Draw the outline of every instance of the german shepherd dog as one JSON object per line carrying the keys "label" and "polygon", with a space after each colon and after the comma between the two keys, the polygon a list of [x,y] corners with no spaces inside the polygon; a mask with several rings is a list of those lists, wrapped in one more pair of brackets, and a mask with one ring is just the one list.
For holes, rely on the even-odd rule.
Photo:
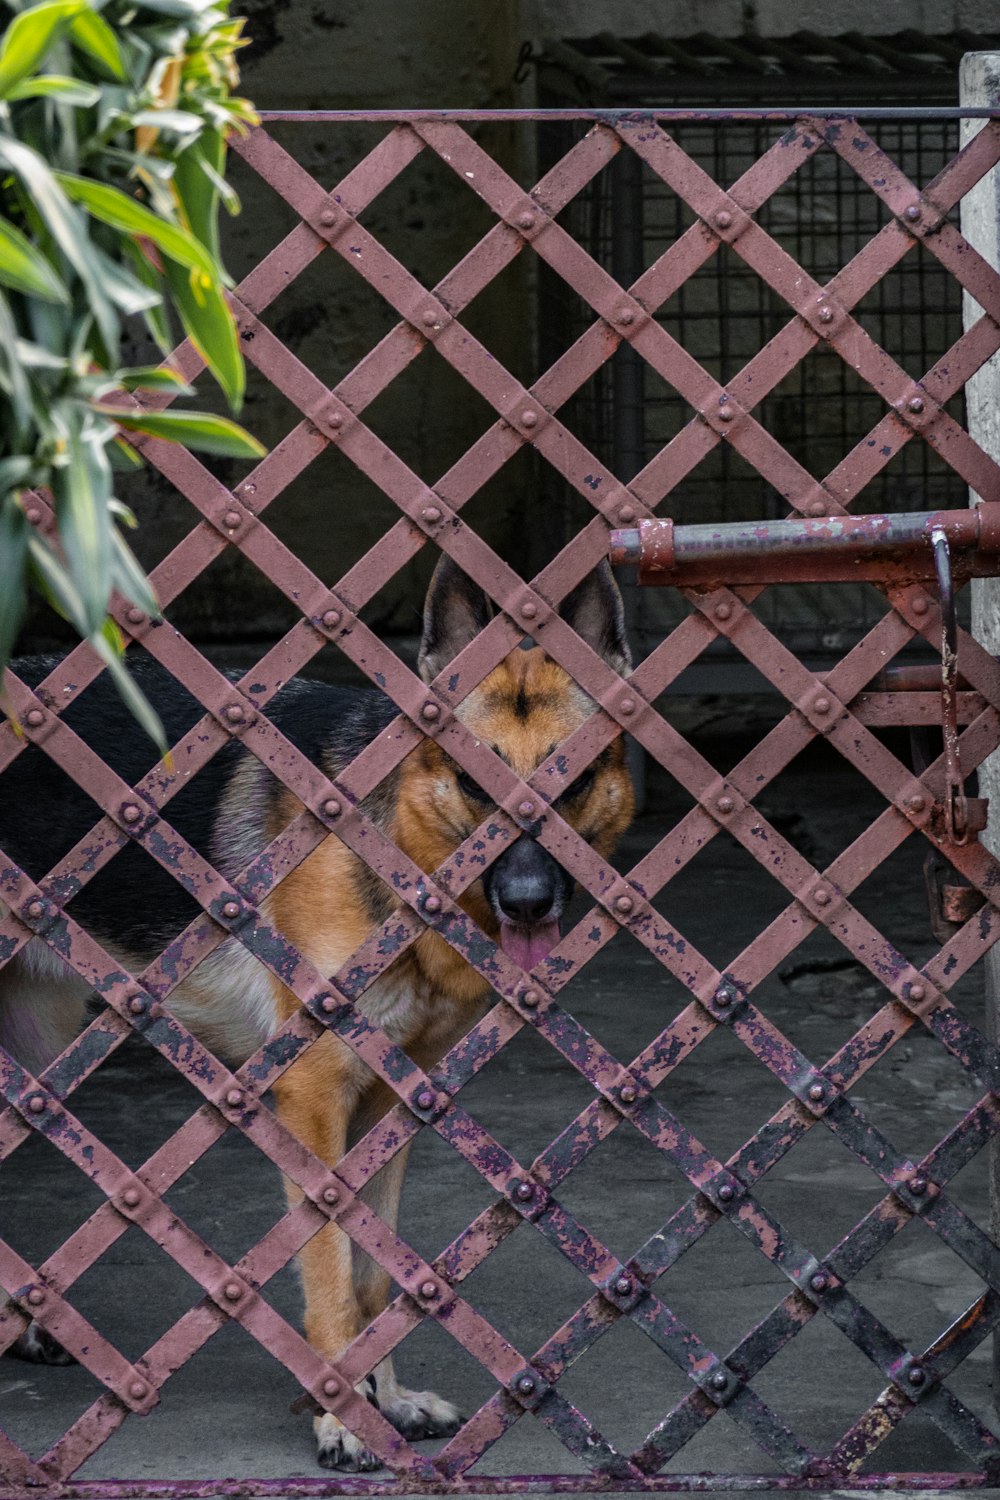
{"label": "german shepherd dog", "polygon": [[[324,974],[333,974],[397,904],[394,894],[331,834],[262,903],[266,918]],[[438,935],[429,929],[365,992],[360,1008],[426,1070],[468,1030],[488,1003],[488,984]],[[540,647],[514,650],[457,709],[459,719],[525,778],[594,710],[593,702]],[[166,818],[225,875],[235,874],[303,809],[252,753],[233,741],[170,802]],[[365,801],[365,812],[422,870],[433,872],[489,813],[490,799],[433,741],[426,739]],[[330,1167],[398,1100],[340,1039],[327,1033],[286,1072],[273,1090],[281,1120]],[[190,897],[136,845],[130,843],[69,902],[69,912],[133,973],[141,970],[198,911]],[[169,997],[168,1008],[211,1049],[236,1064],[248,1056],[296,1010],[299,1003],[232,938],[227,938]],[[464,910],[527,971],[553,947],[574,882],[529,833],[524,833],[460,899]],[[96,821],[99,809],[38,748],[28,747],[0,779],[0,848],[40,880]],[[69,1043],[86,1018],[88,987],[38,939],[0,970],[0,1044],[36,1074]],[[335,1358],[387,1304],[391,1279],[331,1222],[300,1253],[307,1339],[324,1357]],[[386,728],[398,710],[379,692],[293,679],[266,709],[281,731],[332,778]],[[445,557],[438,565],[426,599],[419,668],[428,682],[489,622],[488,598]],[[601,855],[607,856],[632,817],[632,791],[619,738],[559,797],[558,810]],[[151,748],[103,676],[66,711],[66,721],[132,785],[150,768]],[[619,673],[631,669],[620,597],[606,562],[566,599],[561,613],[582,637]],[[410,1439],[452,1434],[460,1419],[449,1401],[399,1386],[387,1358],[363,1392]],[[135,670],[173,743],[201,717],[201,707],[152,659],[140,658]],[[330,1469],[369,1470],[378,1461],[332,1414],[315,1418],[319,1462]],[[376,1174],[362,1196],[394,1227],[407,1154],[401,1151]],[[63,1363],[62,1350],[35,1325],[18,1340],[21,1356]],[[37,684],[55,663],[37,658],[19,663],[20,675]]]}

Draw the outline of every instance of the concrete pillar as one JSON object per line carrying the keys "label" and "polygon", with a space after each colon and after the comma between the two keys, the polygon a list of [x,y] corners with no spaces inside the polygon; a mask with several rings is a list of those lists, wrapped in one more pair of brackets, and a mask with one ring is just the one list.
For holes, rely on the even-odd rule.
{"label": "concrete pillar", "polygon": [[[961,229],[968,242],[995,267],[1000,267],[1000,169],[994,169],[962,200]],[[995,356],[966,384],[967,416],[969,432],[986,452],[1000,461],[1000,356]],[[961,68],[960,102],[963,107],[994,107],[1000,104],[1000,53],[973,53],[965,55]],[[972,582],[973,634],[991,654],[1000,655],[1000,579],[977,579]],[[994,855],[1000,854],[1000,752],[996,752],[979,769],[979,792],[989,799],[989,824],[981,838]],[[1000,1036],[1000,947],[994,946],[985,958],[986,1032],[995,1042]],[[993,1240],[1000,1240],[1000,1143],[995,1137],[990,1146],[991,1198],[991,1229]],[[968,293],[963,293],[963,322],[967,329],[982,316],[982,310]],[[1000,1336],[994,1336],[994,1399],[1000,1411]],[[963,145],[983,127],[983,120],[962,120],[960,137]],[[1000,500],[1000,494],[979,496],[972,492],[969,501],[974,505],[983,499]]]}

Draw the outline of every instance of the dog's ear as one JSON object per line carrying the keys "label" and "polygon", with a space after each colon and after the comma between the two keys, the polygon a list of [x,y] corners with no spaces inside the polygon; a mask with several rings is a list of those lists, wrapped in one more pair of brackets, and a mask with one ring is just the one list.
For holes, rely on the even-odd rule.
{"label": "dog's ear", "polygon": [[423,632],[418,658],[419,673],[425,682],[429,682],[487,625],[493,614],[488,598],[480,587],[472,582],[447,555],[443,555],[435,568],[425,601],[423,619]]}
{"label": "dog's ear", "polygon": [[560,614],[585,641],[619,674],[626,675],[631,671],[632,661],[625,623],[622,598],[607,559],[602,559],[597,568],[591,573],[567,596],[560,608]]}

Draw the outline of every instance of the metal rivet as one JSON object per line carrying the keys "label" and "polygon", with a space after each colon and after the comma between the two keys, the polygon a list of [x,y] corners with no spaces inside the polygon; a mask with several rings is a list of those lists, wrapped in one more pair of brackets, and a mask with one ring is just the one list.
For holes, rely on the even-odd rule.
{"label": "metal rivet", "polygon": [[39,727],[44,721],[44,712],[36,708],[28,711],[26,715],[26,723],[32,727]]}
{"label": "metal rivet", "polygon": [[29,524],[34,525],[39,525],[43,518],[43,512],[37,507],[32,506],[25,509],[25,517]]}
{"label": "metal rivet", "polygon": [[635,315],[632,309],[626,308],[617,314],[617,322],[623,326],[629,326],[635,321]]}
{"label": "metal rivet", "polygon": [[517,1389],[520,1394],[528,1396],[534,1393],[536,1389],[536,1382],[531,1376],[523,1376],[517,1380]]}
{"label": "metal rivet", "polygon": [[28,1111],[34,1114],[40,1114],[44,1112],[46,1108],[46,1100],[42,1094],[31,1095],[27,1102]]}
{"label": "metal rivet", "polygon": [[725,1008],[730,1005],[732,997],[729,991],[724,988],[718,988],[714,995],[714,1003],[721,1008]]}
{"label": "metal rivet", "polygon": [[33,919],[38,920],[44,915],[45,909],[44,903],[37,898],[30,901],[27,905],[25,910],[27,916]]}
{"label": "metal rivet", "polygon": [[341,617],[341,612],[336,609],[330,609],[325,611],[321,618],[322,625],[327,629],[333,629],[340,623]]}
{"label": "metal rivet", "polygon": [[435,701],[429,701],[424,703],[420,711],[423,719],[427,721],[432,722],[438,719],[440,715],[440,707]]}
{"label": "metal rivet", "polygon": [[441,911],[442,903],[440,897],[432,893],[424,897],[422,904],[422,908],[426,913],[435,914]]}
{"label": "metal rivet", "polygon": [[918,595],[911,603],[911,608],[914,613],[921,615],[927,613],[931,603],[925,595]]}
{"label": "metal rivet", "polygon": [[634,901],[629,895],[620,895],[614,902],[615,909],[621,914],[626,915],[632,911],[634,906]]}
{"label": "metal rivet", "polygon": [[824,715],[830,712],[832,705],[831,700],[824,696],[818,696],[814,702],[814,711],[820,715]]}
{"label": "metal rivet", "polygon": [[721,620],[725,620],[729,619],[732,613],[732,606],[727,602],[722,602],[717,605],[714,611],[715,617]]}
{"label": "metal rivet", "polygon": [[442,513],[439,507],[432,505],[428,505],[421,510],[421,517],[425,523],[432,525],[437,524],[442,518]]}
{"label": "metal rivet", "polygon": [[523,617],[527,619],[534,619],[537,613],[537,607],[533,601],[529,600],[520,607],[520,612]]}
{"label": "metal rivet", "polygon": [[335,429],[339,429],[343,426],[344,418],[340,410],[331,404],[326,410],[325,414],[328,425]]}
{"label": "metal rivet", "polygon": [[143,611],[136,606],[132,606],[126,612],[126,618],[129,623],[136,625],[142,624],[146,617]]}
{"label": "metal rivet", "polygon": [[926,1372],[920,1367],[915,1365],[909,1370],[907,1378],[909,1383],[917,1388],[926,1382]]}
{"label": "metal rivet", "polygon": [[329,1186],[322,1191],[322,1200],[329,1205],[335,1205],[339,1200],[340,1195],[338,1188]]}
{"label": "metal rivet", "polygon": [[239,1283],[235,1281],[231,1281],[226,1284],[224,1288],[224,1296],[226,1300],[235,1302],[240,1299],[243,1293],[243,1289]]}
{"label": "metal rivet", "polygon": [[825,1090],[823,1085],[817,1082],[810,1086],[808,1093],[808,1097],[815,1102],[819,1102],[824,1098]]}
{"label": "metal rivet", "polygon": [[726,1374],[721,1370],[715,1372],[711,1378],[711,1384],[713,1388],[720,1391],[725,1389],[728,1383]]}
{"label": "metal rivet", "polygon": [[918,1175],[916,1175],[910,1179],[908,1184],[910,1192],[915,1196],[921,1197],[926,1193],[928,1185],[927,1179]]}
{"label": "metal rivet", "polygon": [[45,1294],[43,1289],[34,1286],[28,1293],[27,1300],[32,1306],[39,1306],[45,1301]]}
{"label": "metal rivet", "polygon": [[922,1001],[925,997],[926,991],[924,985],[918,982],[913,982],[908,987],[908,997],[912,1000],[918,1002]]}
{"label": "metal rivet", "polygon": [[723,795],[717,799],[716,806],[717,810],[723,814],[729,814],[734,810],[735,804],[733,799],[727,795]]}
{"label": "metal rivet", "polygon": [[618,514],[620,521],[626,524],[630,523],[636,519],[636,512],[633,506],[626,504],[621,506]]}
{"label": "metal rivet", "polygon": [[526,1008],[533,1009],[538,1006],[540,997],[538,992],[533,989],[527,989],[522,992],[520,997],[522,1005]]}
{"label": "metal rivet", "polygon": [[128,1388],[128,1394],[135,1400],[141,1400],[147,1393],[148,1388],[142,1381],[136,1380],[131,1382]]}
{"label": "metal rivet", "polygon": [[621,701],[619,707],[621,713],[626,716],[630,715],[635,711],[636,705],[635,700],[630,697],[624,697]]}
{"label": "metal rivet", "polygon": [[336,799],[332,798],[325,801],[322,809],[325,816],[331,819],[339,817],[342,811],[342,804]]}
{"label": "metal rivet", "polygon": [[238,704],[231,704],[226,707],[224,711],[224,716],[227,721],[232,724],[237,724],[242,723],[245,717],[245,712],[242,706]]}
{"label": "metal rivet", "polygon": [[535,427],[538,421],[538,417],[537,413],[529,409],[521,413],[521,422],[523,426],[530,429]]}
{"label": "metal rivet", "polygon": [[734,409],[730,405],[726,404],[721,406],[719,413],[719,420],[723,422],[729,422],[733,420],[736,414]]}
{"label": "metal rivet", "polygon": [[424,1110],[429,1110],[434,1106],[435,1100],[434,1094],[430,1091],[425,1089],[419,1092],[416,1097],[416,1103],[418,1107]]}
{"label": "metal rivet", "polygon": [[911,811],[918,812],[922,811],[926,805],[926,797],[921,793],[916,793],[909,798],[907,804]]}
{"label": "metal rivet", "polygon": [[830,904],[831,899],[831,895],[830,891],[823,887],[818,887],[815,891],[813,897],[815,904],[822,907]]}
{"label": "metal rivet", "polygon": [[124,803],[121,809],[121,816],[123,821],[128,824],[135,824],[141,817],[141,811],[137,804],[133,803]]}
{"label": "metal rivet", "polygon": [[526,1181],[522,1181],[516,1186],[515,1195],[518,1200],[524,1202],[530,1201],[534,1195],[534,1189],[532,1184]]}
{"label": "metal rivet", "polygon": [[321,211],[320,216],[320,223],[325,227],[331,227],[337,222],[337,210],[328,207]]}
{"label": "metal rivet", "polygon": [[432,1300],[438,1296],[440,1289],[437,1283],[431,1280],[427,1280],[420,1285],[419,1292],[420,1296],[426,1300]]}
{"label": "metal rivet", "polygon": [[225,1097],[225,1101],[228,1106],[232,1108],[236,1108],[243,1104],[244,1098],[242,1091],[238,1089],[234,1088],[228,1091]]}
{"label": "metal rivet", "polygon": [[240,526],[242,519],[240,512],[233,510],[228,510],[223,517],[226,529],[235,530]]}
{"label": "metal rivet", "polygon": [[128,1009],[131,1014],[136,1016],[144,1014],[147,1008],[147,1002],[144,996],[138,995],[133,995],[128,1002]]}
{"label": "metal rivet", "polygon": [[341,1389],[340,1384],[335,1378],[330,1377],[323,1381],[322,1391],[324,1395],[330,1398],[334,1397]]}
{"label": "metal rivet", "polygon": [[438,323],[438,316],[434,309],[427,309],[422,315],[421,321],[425,327],[432,328]]}
{"label": "metal rivet", "polygon": [[828,1287],[829,1283],[827,1275],[823,1272],[819,1272],[810,1277],[810,1285],[811,1289],[817,1292],[822,1292]]}
{"label": "metal rivet", "polygon": [[614,1289],[620,1296],[627,1296],[633,1291],[633,1283],[631,1278],[626,1275],[620,1275],[614,1283]]}
{"label": "metal rivet", "polygon": [[907,219],[912,222],[918,221],[921,216],[921,208],[918,203],[914,203],[907,206],[904,212]]}
{"label": "metal rivet", "polygon": [[735,1195],[734,1188],[729,1184],[723,1184],[718,1191],[719,1201],[728,1202],[732,1201]]}
{"label": "metal rivet", "polygon": [[925,403],[922,398],[914,396],[907,403],[908,410],[912,413],[917,414],[923,412]]}
{"label": "metal rivet", "polygon": [[831,308],[827,306],[821,306],[818,312],[818,320],[824,324],[830,324],[833,320],[833,312]]}
{"label": "metal rivet", "polygon": [[720,228],[725,229],[731,226],[732,222],[732,215],[728,210],[722,209],[715,214],[714,219],[715,224]]}
{"label": "metal rivet", "polygon": [[827,515],[827,509],[823,502],[817,501],[810,504],[808,508],[808,515],[818,518]]}
{"label": "metal rivet", "polygon": [[527,819],[534,816],[536,809],[535,804],[531,801],[526,799],[519,804],[517,810],[520,817]]}
{"label": "metal rivet", "polygon": [[320,1008],[326,1014],[332,1014],[337,1008],[337,1002],[334,996],[327,994],[320,999]]}
{"label": "metal rivet", "polygon": [[525,211],[518,216],[517,223],[522,230],[530,230],[534,225],[536,221],[536,215],[529,211]]}
{"label": "metal rivet", "polygon": [[129,1187],[123,1194],[123,1203],[130,1208],[135,1208],[141,1202],[141,1195],[137,1188]]}
{"label": "metal rivet", "polygon": [[229,919],[235,919],[240,913],[240,906],[238,902],[234,900],[229,900],[224,903],[222,907],[222,915]]}
{"label": "metal rivet", "polygon": [[627,1105],[632,1105],[635,1101],[637,1096],[635,1087],[630,1084],[624,1084],[619,1091],[619,1098],[621,1102]]}

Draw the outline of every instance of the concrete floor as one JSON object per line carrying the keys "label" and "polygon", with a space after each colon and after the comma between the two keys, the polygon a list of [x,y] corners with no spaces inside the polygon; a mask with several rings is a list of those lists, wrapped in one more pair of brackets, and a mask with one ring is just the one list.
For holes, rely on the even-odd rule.
{"label": "concrete floor", "polygon": [[[291,1377],[236,1325],[224,1329],[168,1383],[152,1416],[129,1420],[77,1477],[133,1479],[316,1475],[309,1419],[288,1410],[299,1391]],[[824,1451],[885,1387],[883,1376],[820,1315],[754,1381],[758,1393],[811,1445]],[[691,1194],[679,1173],[625,1123],[567,1180],[557,1197],[624,1259]],[[720,1354],[725,1354],[787,1292],[788,1282],[722,1220],[660,1282],[657,1293]],[[592,1097],[587,1085],[544,1043],[528,1031],[462,1093],[462,1104],[523,1160],[530,1160]],[[656,902],[687,938],[720,966],[738,954],[788,898],[739,847],[720,834]],[[757,991],[756,1002],[819,1065],[883,1002],[876,983],[824,934],[814,935]],[[565,1377],[559,1387],[625,1452],[637,1445],[685,1389],[686,1380],[638,1329],[623,1318]],[[851,1285],[910,1348],[921,1348],[973,1300],[982,1287],[971,1271],[917,1219]],[[530,1225],[522,1225],[463,1286],[467,1297],[527,1354],[533,1352],[589,1294],[586,1282]],[[911,1034],[860,1082],[852,1097],[902,1151],[921,1155],[979,1096],[974,1084],[929,1035]],[[783,1087],[722,1028],[667,1078],[662,1099],[723,1160],[784,1102]],[[72,1288],[73,1304],[134,1358],[199,1296],[192,1282],[136,1228]],[[820,1257],[884,1194],[881,1185],[820,1124],[774,1169],[757,1195]],[[563,994],[563,1003],[623,1061],[634,1057],[684,1002],[680,988],[628,935],[620,935]],[[283,1211],[277,1173],[232,1130],[178,1183],[169,1200],[186,1220],[227,1258],[241,1255]],[[79,1091],[74,1107],[126,1160],[137,1165],[192,1111],[195,1095],[137,1041],[129,1044]],[[760,807],[821,869],[880,810],[877,796],[840,763],[811,751],[761,794]],[[90,1212],[99,1195],[44,1141],[34,1138],[13,1155],[0,1180],[0,1233],[35,1264]],[[400,1230],[431,1258],[490,1200],[489,1189],[428,1129],[416,1142]],[[34,1455],[41,1453],[98,1395],[97,1383],[83,1368],[43,1368],[5,1360],[0,1366],[0,1424]],[[856,902],[917,963],[932,953],[915,838],[865,884]],[[407,1384],[434,1387],[470,1413],[496,1388],[491,1378],[440,1329],[424,1324],[403,1344],[397,1363]],[[678,1471],[774,1473],[775,1465],[722,1412],[669,1464]],[[580,1467],[535,1418],[526,1415],[486,1457],[481,1473],[580,1472]],[[872,1468],[945,1471],[969,1465],[918,1411],[887,1441]],[[630,832],[617,862],[627,871],[688,805],[665,776],[652,777],[650,809]],[[993,1426],[988,1341],[948,1381],[952,1390]],[[983,1152],[955,1181],[949,1193],[981,1224],[988,1223],[987,1163]],[[738,723],[721,720],[700,745],[725,770],[741,757]],[[271,1283],[266,1294],[288,1318],[299,1317],[296,1277],[288,1270]],[[980,979],[974,971],[955,996],[973,1019],[981,1013]]]}

